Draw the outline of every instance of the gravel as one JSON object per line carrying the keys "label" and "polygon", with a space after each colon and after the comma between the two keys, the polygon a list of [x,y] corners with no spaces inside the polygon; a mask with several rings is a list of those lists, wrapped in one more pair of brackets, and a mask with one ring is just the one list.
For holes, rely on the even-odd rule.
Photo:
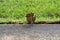
{"label": "gravel", "polygon": [[25,24],[0,24],[0,40],[60,40],[60,25],[58,24],[29,24],[31,25]]}

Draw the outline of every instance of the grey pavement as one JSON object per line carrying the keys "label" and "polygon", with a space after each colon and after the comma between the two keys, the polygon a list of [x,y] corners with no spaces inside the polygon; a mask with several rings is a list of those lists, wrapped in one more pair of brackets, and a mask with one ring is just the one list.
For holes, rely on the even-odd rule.
{"label": "grey pavement", "polygon": [[60,24],[29,24],[31,25],[25,24],[0,24],[0,40],[60,40]]}

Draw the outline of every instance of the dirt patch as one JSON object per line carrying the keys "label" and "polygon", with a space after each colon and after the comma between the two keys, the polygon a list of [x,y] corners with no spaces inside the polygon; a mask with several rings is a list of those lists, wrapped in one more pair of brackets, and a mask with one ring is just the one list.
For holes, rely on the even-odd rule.
{"label": "dirt patch", "polygon": [[[50,22],[42,21],[40,22],[36,22],[32,24],[60,24],[60,21]],[[29,24],[31,23],[27,23],[15,22],[0,22],[0,24]]]}
{"label": "dirt patch", "polygon": [[60,21],[48,22],[43,21],[35,23],[36,24],[60,24]]}

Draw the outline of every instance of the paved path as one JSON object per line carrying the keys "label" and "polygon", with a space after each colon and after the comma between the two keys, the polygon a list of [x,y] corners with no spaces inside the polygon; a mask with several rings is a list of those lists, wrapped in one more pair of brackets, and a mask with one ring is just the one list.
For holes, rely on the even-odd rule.
{"label": "paved path", "polygon": [[60,40],[60,24],[39,24],[29,25],[15,24],[0,24],[0,40]]}

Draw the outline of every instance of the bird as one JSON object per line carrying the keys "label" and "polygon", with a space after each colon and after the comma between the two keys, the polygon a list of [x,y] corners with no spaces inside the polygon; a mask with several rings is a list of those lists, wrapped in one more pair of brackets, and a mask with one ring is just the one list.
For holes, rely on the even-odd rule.
{"label": "bird", "polygon": [[34,24],[35,23],[36,15],[35,17],[34,13],[30,13],[26,15],[26,19],[28,24]]}

